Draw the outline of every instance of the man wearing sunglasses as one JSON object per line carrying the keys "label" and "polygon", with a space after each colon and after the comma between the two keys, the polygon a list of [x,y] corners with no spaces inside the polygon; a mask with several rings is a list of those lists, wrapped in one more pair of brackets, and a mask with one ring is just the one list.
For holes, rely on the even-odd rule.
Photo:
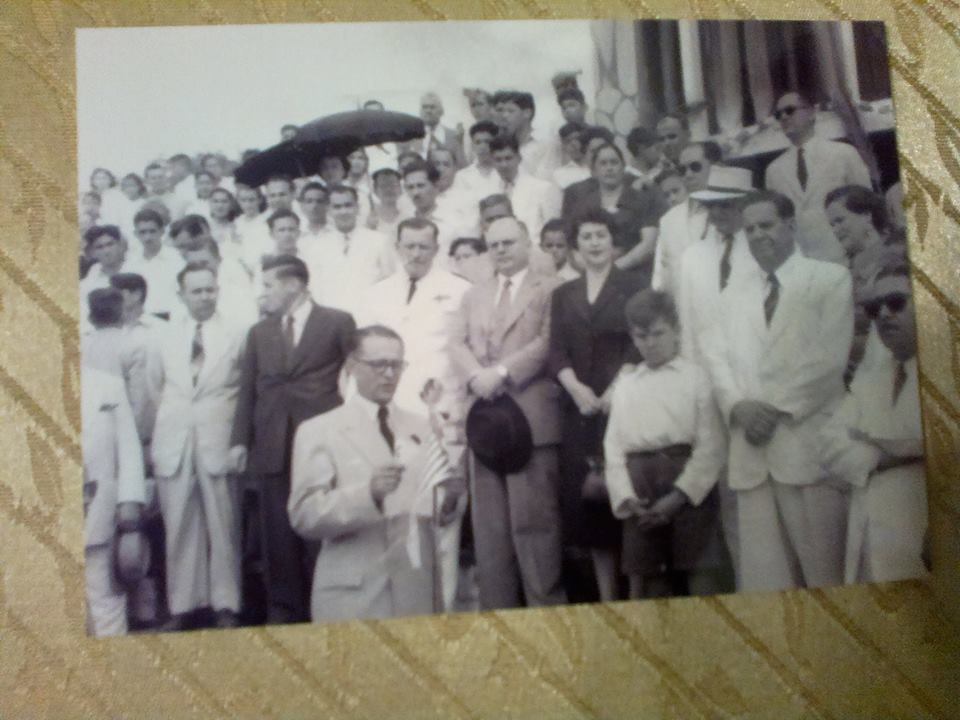
{"label": "man wearing sunglasses", "polygon": [[816,107],[802,93],[791,91],[782,95],[776,102],[773,114],[792,146],[775,159],[766,170],[765,187],[788,197],[796,207],[797,240],[802,252],[811,258],[846,264],[845,253],[832,232],[824,210],[824,199],[832,190],[847,185],[859,185],[870,189],[871,183],[869,171],[856,149],[848,143],[835,141],[816,136]]}
{"label": "man wearing sunglasses", "polygon": [[855,408],[849,430],[836,433],[849,443],[845,477],[854,487],[851,499],[845,570],[845,582],[886,582],[925,575],[921,553],[927,518],[927,506],[922,459],[923,451],[916,355],[916,321],[909,279],[909,269],[905,258],[890,257],[877,275],[870,298],[863,304],[867,314],[873,321],[884,347],[874,364],[858,368],[850,389],[850,402]]}

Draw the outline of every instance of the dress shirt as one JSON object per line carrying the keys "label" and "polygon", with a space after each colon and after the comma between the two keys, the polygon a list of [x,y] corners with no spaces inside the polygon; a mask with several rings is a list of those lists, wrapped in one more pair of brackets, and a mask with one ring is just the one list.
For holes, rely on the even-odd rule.
{"label": "dress shirt", "polygon": [[590,176],[590,169],[578,163],[571,162],[567,162],[553,172],[550,179],[556,185],[561,189],[567,188],[568,186],[586,179]]}
{"label": "dress shirt", "polygon": [[521,157],[521,168],[527,173],[532,176],[537,176],[540,171],[541,165],[549,148],[548,144],[534,138],[532,134],[520,145],[519,150]]}
{"label": "dress shirt", "polygon": [[344,233],[332,227],[321,233],[311,245],[301,247],[299,254],[307,265],[310,275],[310,291],[318,304],[356,314],[360,303],[369,287],[392,273],[395,267],[395,253],[389,240],[383,233],[358,225],[349,232],[349,248],[344,253]]}
{"label": "dress shirt", "polygon": [[500,178],[494,167],[484,168],[474,163],[458,171],[452,188],[470,197],[478,204],[480,200],[488,196],[499,192]]}
{"label": "dress shirt", "polygon": [[140,254],[133,256],[125,263],[123,272],[137,273],[143,277],[147,284],[147,292],[144,304],[145,313],[172,313],[183,306],[178,296],[177,274],[185,265],[183,258],[177,250],[169,246],[162,246],[158,253],[149,259]]}
{"label": "dress shirt", "polygon": [[674,485],[687,496],[693,505],[699,505],[714,486],[724,462],[724,438],[722,421],[713,399],[709,380],[705,372],[695,364],[679,356],[653,370],[644,363],[621,375],[614,386],[610,415],[604,441],[605,477],[614,514],[620,518],[630,517],[627,501],[637,498],[627,471],[627,453],[655,450],[678,444],[692,445],[692,454]]}
{"label": "dress shirt", "polygon": [[293,318],[293,346],[294,348],[298,345],[304,331],[305,325],[312,309],[312,303],[308,295],[303,295],[293,309],[284,314],[281,320],[282,327],[286,325],[288,316]]}
{"label": "dress shirt", "polygon": [[[511,283],[510,290],[510,299],[511,305],[515,302],[518,291],[522,284],[530,268],[526,267],[509,277]],[[507,276],[498,273],[497,277],[498,283],[498,287],[494,307],[498,307],[502,296],[507,278]]]}

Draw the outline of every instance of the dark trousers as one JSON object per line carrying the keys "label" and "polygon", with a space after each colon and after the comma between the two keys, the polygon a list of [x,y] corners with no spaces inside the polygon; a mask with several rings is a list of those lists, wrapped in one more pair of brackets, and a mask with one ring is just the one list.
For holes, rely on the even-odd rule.
{"label": "dark trousers", "polygon": [[307,543],[294,533],[290,525],[287,509],[290,487],[289,475],[285,473],[258,475],[258,495],[262,576],[266,600],[266,623],[271,624],[305,622],[309,620],[309,604],[313,570],[320,544]]}

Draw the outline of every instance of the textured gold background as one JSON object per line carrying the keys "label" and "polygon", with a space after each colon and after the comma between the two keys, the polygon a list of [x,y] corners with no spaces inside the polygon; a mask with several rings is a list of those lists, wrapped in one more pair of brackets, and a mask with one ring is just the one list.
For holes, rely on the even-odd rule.
{"label": "textured gold background", "polygon": [[[230,2],[0,0],[0,480],[0,718],[153,717],[509,718],[732,717],[781,718],[960,717],[960,643],[946,613],[960,621],[960,492],[956,481],[960,422],[960,252],[957,248],[960,202],[960,4],[952,0],[639,0],[571,2],[484,0],[445,3],[437,0]],[[901,159],[911,222],[910,240],[921,333],[922,383],[937,569],[934,582],[668,602],[662,601],[385,622],[91,640],[84,634],[77,379],[74,27],[103,26],[467,18],[544,18],[607,16],[826,19],[884,19],[888,26]]]}

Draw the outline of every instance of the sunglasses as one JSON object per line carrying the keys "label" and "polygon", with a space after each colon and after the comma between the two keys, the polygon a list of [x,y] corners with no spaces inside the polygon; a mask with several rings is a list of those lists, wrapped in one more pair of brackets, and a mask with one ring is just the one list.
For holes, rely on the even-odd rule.
{"label": "sunglasses", "polygon": [[683,174],[687,174],[688,172],[697,173],[701,172],[705,167],[704,162],[696,161],[684,164],[682,163],[678,165],[678,170]]}
{"label": "sunglasses", "polygon": [[909,299],[908,295],[901,293],[892,293],[863,303],[863,307],[866,313],[871,319],[876,319],[879,315],[884,305],[891,314],[898,314],[904,310]]}
{"label": "sunglasses", "polygon": [[775,118],[779,121],[785,117],[790,117],[800,109],[807,106],[800,106],[791,105],[778,109],[776,109],[773,114]]}

